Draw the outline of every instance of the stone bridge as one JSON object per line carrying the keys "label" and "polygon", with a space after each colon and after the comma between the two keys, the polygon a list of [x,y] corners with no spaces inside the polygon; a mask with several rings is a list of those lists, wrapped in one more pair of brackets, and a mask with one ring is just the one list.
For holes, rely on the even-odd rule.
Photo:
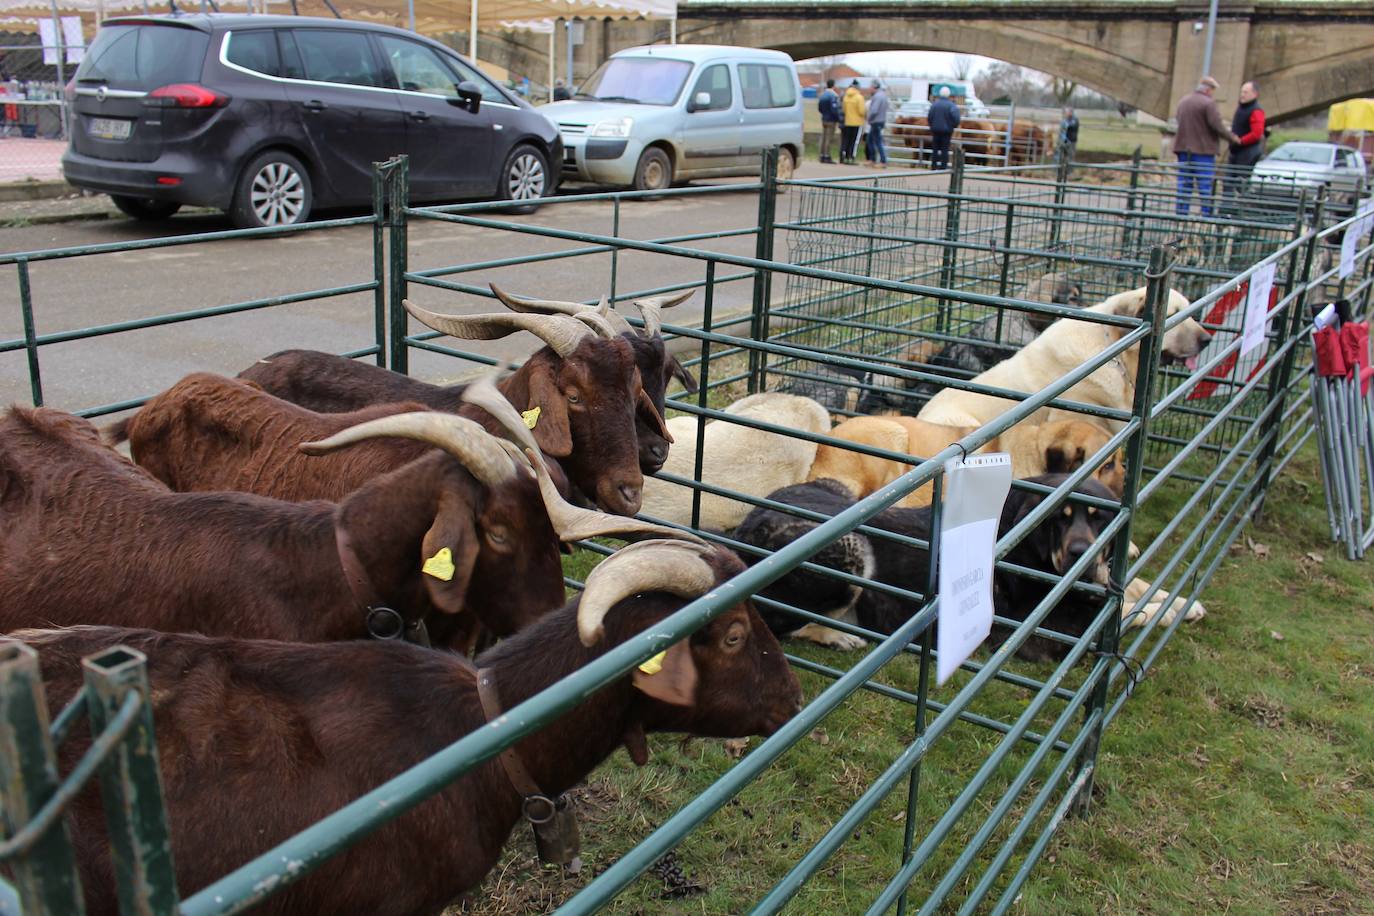
{"label": "stone bridge", "polygon": [[[940,50],[982,55],[1053,73],[1165,119],[1202,73],[1207,2],[1177,0],[873,0],[679,0],[678,41],[779,49],[798,59],[872,50]],[[1211,70],[1223,86],[1217,97],[1224,111],[1231,110],[1241,81],[1252,78],[1261,84],[1263,105],[1273,121],[1321,110],[1337,100],[1374,94],[1374,4],[1366,0],[1221,0]],[[575,71],[580,79],[616,49],[668,39],[667,23],[608,21],[586,23],[584,43],[575,49]],[[506,33],[482,37],[484,57],[518,73],[545,74],[548,46],[546,37]],[[558,38],[559,73],[566,53],[561,33]]]}

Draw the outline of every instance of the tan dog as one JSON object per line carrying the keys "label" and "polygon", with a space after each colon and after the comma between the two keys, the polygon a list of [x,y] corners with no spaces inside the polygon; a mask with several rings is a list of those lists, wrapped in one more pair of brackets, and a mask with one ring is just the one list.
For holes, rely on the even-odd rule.
{"label": "tan dog", "polygon": [[[1067,473],[1075,470],[1107,443],[1109,436],[1099,427],[1078,419],[1037,425],[1018,424],[985,446],[981,451],[1005,451],[1011,455],[1014,476],[1021,478],[1050,473]],[[943,426],[908,417],[852,417],[829,432],[832,437],[915,457],[930,457],[971,432],[974,428]],[[853,452],[837,446],[820,445],[807,479],[832,478],[846,485],[857,499],[868,495],[909,471],[913,465]],[[1099,468],[1096,478],[1120,497],[1126,479],[1120,449]],[[895,504],[904,507],[922,507],[932,502],[932,485],[927,483]]]}
{"label": "tan dog", "polygon": [[[1095,324],[1067,317],[1056,322],[1018,352],[977,376],[975,382],[1030,394],[1043,389],[1102,352],[1126,333],[1126,328]],[[1128,411],[1132,407],[1139,352],[1135,345],[1060,395],[1065,399]],[[947,387],[930,400],[918,415],[919,419],[942,425],[977,428],[1015,406],[1013,400]],[[1162,349],[1164,363],[1181,362],[1192,368],[1196,367],[1196,358],[1212,336],[1190,317],[1165,334]],[[1147,291],[1144,287],[1115,295],[1083,311],[1142,318]],[[1124,424],[1101,418],[1092,418],[1047,408],[1034,414],[1030,421],[1041,423],[1077,417],[1115,432]],[[1172,316],[1189,305],[1187,298],[1176,290],[1170,290],[1167,313]]]}

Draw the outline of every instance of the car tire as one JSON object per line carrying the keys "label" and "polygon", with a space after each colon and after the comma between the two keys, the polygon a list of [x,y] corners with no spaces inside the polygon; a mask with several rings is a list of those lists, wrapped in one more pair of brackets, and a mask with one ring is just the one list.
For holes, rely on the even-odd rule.
{"label": "car tire", "polygon": [[[537,147],[527,144],[519,144],[508,154],[499,176],[498,197],[503,200],[524,200],[537,201],[547,196],[550,186],[550,175],[547,157]],[[534,213],[540,205],[533,203],[522,207],[503,207],[501,212],[516,214]]]}
{"label": "car tire", "polygon": [[642,191],[661,191],[669,188],[673,181],[673,169],[668,154],[658,147],[650,147],[641,154],[634,175],[634,189]]}
{"label": "car tire", "polygon": [[230,212],[233,223],[240,228],[255,228],[292,225],[308,221],[313,204],[313,187],[309,174],[299,159],[284,151],[272,150],[255,157],[242,172],[239,178]]}
{"label": "car tire", "polygon": [[180,203],[122,195],[110,195],[113,202],[120,211],[135,219],[147,221],[156,221],[166,219],[178,212],[182,206]]}

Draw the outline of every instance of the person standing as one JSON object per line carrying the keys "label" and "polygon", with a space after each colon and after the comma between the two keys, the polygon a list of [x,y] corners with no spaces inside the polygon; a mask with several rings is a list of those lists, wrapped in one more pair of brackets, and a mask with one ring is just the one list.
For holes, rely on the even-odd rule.
{"label": "person standing", "polygon": [[1236,143],[1239,139],[1225,125],[1214,98],[1218,83],[1212,76],[1204,76],[1194,91],[1180,100],[1174,114],[1178,129],[1172,147],[1179,164],[1176,210],[1177,215],[1188,215],[1194,187],[1201,198],[1201,214],[1208,217],[1212,215],[1211,199],[1214,179],[1216,154],[1221,139]]}
{"label": "person standing", "polygon": [[562,101],[571,99],[571,94],[568,88],[566,87],[562,78],[556,78],[553,93],[553,101]]}
{"label": "person standing", "polygon": [[1231,126],[1231,132],[1239,138],[1229,146],[1225,184],[1227,193],[1235,195],[1242,193],[1255,165],[1264,154],[1266,117],[1260,105],[1257,85],[1252,81],[1247,81],[1240,86],[1239,101]]}
{"label": "person standing", "polygon": [[841,162],[851,164],[855,161],[859,131],[865,122],[866,110],[866,102],[859,88],[859,82],[856,78],[847,89],[843,98],[843,117]]}
{"label": "person standing", "polygon": [[[835,160],[831,157],[831,151],[835,144],[842,116],[839,94],[834,90],[834,79],[827,79],[825,88],[818,99],[818,108],[822,127],[819,162],[833,164]],[[840,157],[843,158],[843,150]]]}
{"label": "person standing", "polygon": [[937,100],[931,104],[928,114],[928,122],[932,137],[932,152],[931,169],[936,170],[948,168],[950,143],[953,133],[960,123],[961,117],[958,107],[950,98],[950,89],[946,86],[940,88]]}
{"label": "person standing", "polygon": [[871,83],[873,92],[867,103],[866,120],[868,127],[866,150],[866,160],[875,168],[885,168],[888,160],[883,138],[883,134],[888,114],[888,97],[879,80],[874,78]]}
{"label": "person standing", "polygon": [[1061,157],[1068,161],[1072,161],[1078,138],[1079,122],[1072,107],[1064,106],[1059,131],[1058,141]]}

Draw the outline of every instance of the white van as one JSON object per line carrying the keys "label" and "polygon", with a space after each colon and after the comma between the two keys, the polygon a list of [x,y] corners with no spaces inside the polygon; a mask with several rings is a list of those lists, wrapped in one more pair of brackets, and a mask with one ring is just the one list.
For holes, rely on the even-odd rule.
{"label": "white van", "polygon": [[539,110],[557,124],[563,141],[563,178],[655,190],[689,179],[758,174],[761,150],[780,146],[778,175],[789,178],[803,150],[803,113],[800,87],[793,59],[781,52],[726,46],[677,44],[638,47],[616,52],[581,85],[572,100],[543,105]]}

